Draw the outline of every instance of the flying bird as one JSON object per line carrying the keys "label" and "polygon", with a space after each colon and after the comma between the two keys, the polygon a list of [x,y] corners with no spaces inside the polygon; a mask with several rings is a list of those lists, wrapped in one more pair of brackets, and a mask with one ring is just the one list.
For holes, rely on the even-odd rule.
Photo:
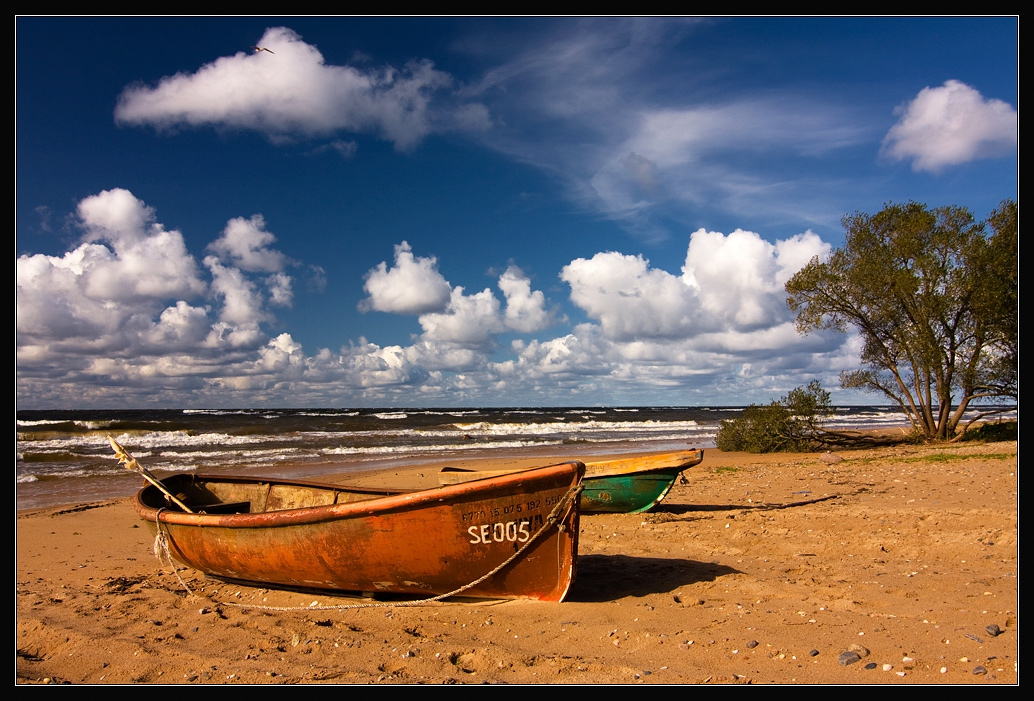
{"label": "flying bird", "polygon": [[274,54],[276,52],[273,52],[269,49],[264,47],[254,46],[252,48],[255,53],[261,52],[264,51]]}

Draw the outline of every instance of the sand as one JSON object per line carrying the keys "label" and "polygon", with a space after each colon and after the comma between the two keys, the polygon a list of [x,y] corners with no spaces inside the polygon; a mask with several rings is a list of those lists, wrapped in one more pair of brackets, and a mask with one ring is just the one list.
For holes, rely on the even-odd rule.
{"label": "sand", "polygon": [[[507,684],[1018,684],[1017,443],[928,447],[906,446],[823,454],[750,455],[709,450],[658,508],[648,514],[582,515],[577,579],[565,603],[452,601],[421,607],[312,608],[377,602],[357,597],[228,584],[181,566],[177,572],[155,559],[150,534],[125,498],[17,514],[17,682],[21,684],[283,684],[288,683]],[[425,466],[370,474],[369,483],[433,484],[435,468]]]}

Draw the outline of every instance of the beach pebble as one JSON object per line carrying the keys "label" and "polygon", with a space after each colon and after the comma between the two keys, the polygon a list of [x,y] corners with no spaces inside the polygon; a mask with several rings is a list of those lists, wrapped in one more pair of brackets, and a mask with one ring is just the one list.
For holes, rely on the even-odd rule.
{"label": "beach pebble", "polygon": [[987,670],[983,665],[979,665],[973,669],[972,673],[975,675],[980,675],[987,674]]}
{"label": "beach pebble", "polygon": [[750,640],[746,645],[747,648],[752,649],[758,646],[759,645],[758,641],[754,640]]}
{"label": "beach pebble", "polygon": [[985,627],[986,632],[993,637],[999,636],[1002,632],[997,624],[992,624]]}
{"label": "beach pebble", "polygon": [[820,654],[818,650],[817,649],[813,649],[807,654],[812,657],[818,656]]}
{"label": "beach pebble", "polygon": [[850,650],[842,652],[838,659],[838,664],[845,666],[855,663],[861,660],[861,656],[857,652]]}
{"label": "beach pebble", "polygon": [[820,457],[821,461],[827,464],[833,464],[844,460],[844,458],[836,454],[829,452],[824,452]]}
{"label": "beach pebble", "polygon": [[863,646],[855,643],[852,643],[847,649],[856,653],[862,658],[866,657],[870,655],[870,650]]}
{"label": "beach pebble", "polygon": [[868,670],[871,670],[876,669],[877,665],[875,662],[871,662],[866,664],[864,668]]}

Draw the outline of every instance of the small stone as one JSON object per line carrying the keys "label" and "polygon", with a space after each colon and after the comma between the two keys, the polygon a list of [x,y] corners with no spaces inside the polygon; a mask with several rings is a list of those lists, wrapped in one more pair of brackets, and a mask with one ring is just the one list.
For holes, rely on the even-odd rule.
{"label": "small stone", "polygon": [[818,650],[817,649],[813,649],[807,654],[812,657],[818,656],[820,654]]}
{"label": "small stone", "polygon": [[856,652],[848,649],[839,655],[838,662],[841,666],[847,666],[861,660],[861,656]]}
{"label": "small stone", "polygon": [[1002,632],[997,624],[992,624],[985,627],[986,632],[993,637],[999,636]]}
{"label": "small stone", "polygon": [[866,664],[864,668],[868,670],[871,670],[876,669],[877,665],[875,662],[871,662]]}
{"label": "small stone", "polygon": [[750,640],[746,645],[747,649],[752,649],[758,646],[759,642],[755,640]]}
{"label": "small stone", "polygon": [[860,657],[868,657],[870,654],[870,650],[859,644],[854,643],[848,646],[848,650],[857,653]]}
{"label": "small stone", "polygon": [[834,464],[844,460],[844,458],[836,454],[827,451],[820,456],[821,461],[827,464]]}
{"label": "small stone", "polygon": [[982,675],[987,674],[987,670],[983,665],[979,665],[973,669],[972,673],[975,675]]}

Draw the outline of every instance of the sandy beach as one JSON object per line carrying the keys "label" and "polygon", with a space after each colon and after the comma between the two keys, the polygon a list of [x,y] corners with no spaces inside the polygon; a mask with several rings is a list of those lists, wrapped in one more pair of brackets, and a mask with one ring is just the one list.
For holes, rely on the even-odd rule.
{"label": "sandy beach", "polygon": [[[454,600],[408,609],[357,597],[229,584],[184,567],[174,570],[154,557],[152,537],[126,498],[17,513],[16,589],[17,684],[283,684],[287,683],[508,684],[1016,684],[1018,680],[1018,582],[1017,443],[1005,442],[926,447],[907,446],[816,454],[751,455],[710,450],[657,508],[646,514],[583,514],[576,581],[565,603]],[[434,486],[438,466],[426,465],[363,475],[367,484]]]}

